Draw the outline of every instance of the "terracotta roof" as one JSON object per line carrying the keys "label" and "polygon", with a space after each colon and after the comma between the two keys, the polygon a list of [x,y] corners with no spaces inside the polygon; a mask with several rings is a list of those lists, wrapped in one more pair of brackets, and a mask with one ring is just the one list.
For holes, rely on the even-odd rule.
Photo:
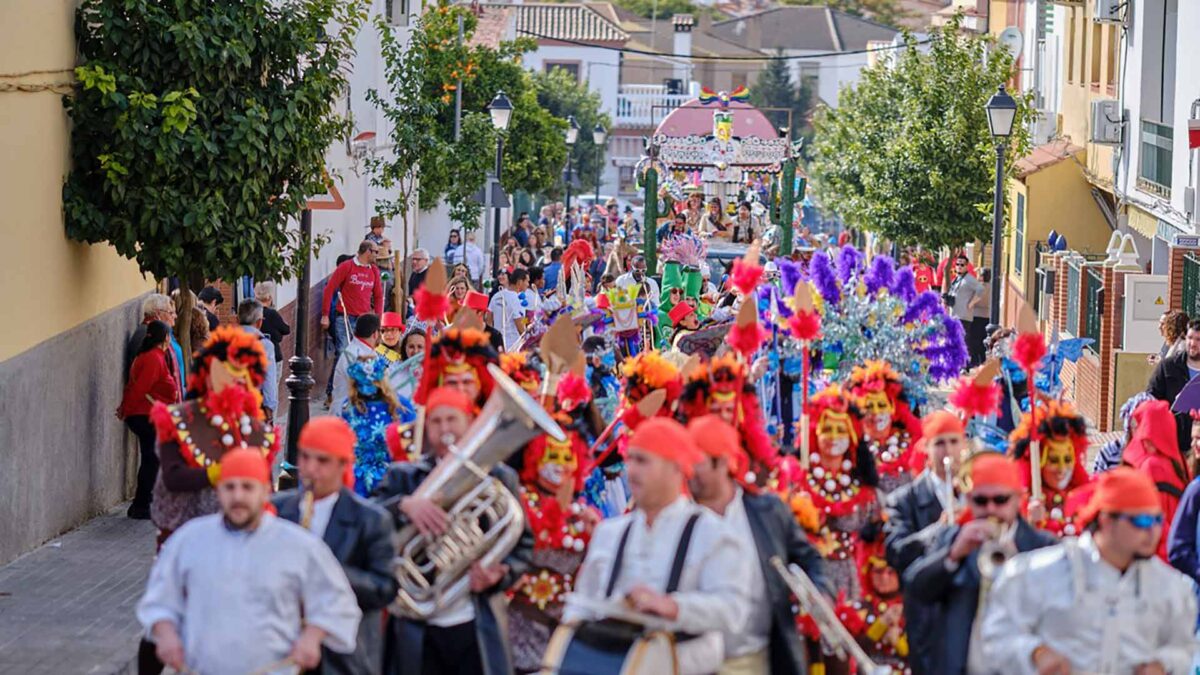
{"label": "terracotta roof", "polygon": [[1069,158],[1078,153],[1083,152],[1084,148],[1071,144],[1067,139],[1057,139],[1032,149],[1029,154],[1016,161],[1014,169],[1017,177],[1023,177],[1047,167],[1054,165]]}
{"label": "terracotta roof", "polygon": [[475,46],[484,46],[496,49],[502,41],[510,38],[509,31],[509,10],[508,6],[492,5],[482,9],[478,17],[478,24],[468,45]]}
{"label": "terracotta roof", "polygon": [[781,6],[758,13],[714,23],[713,32],[724,39],[742,43],[746,42],[748,23],[758,24],[761,43],[757,46],[763,51],[772,52],[777,49],[801,51],[836,52],[866,49],[869,41],[891,41],[899,31],[884,25],[821,6]]}
{"label": "terracotta roof", "polygon": [[528,36],[542,39],[624,43],[630,36],[616,24],[616,14],[610,10],[596,9],[604,3],[598,3],[594,6],[582,4],[534,3],[514,4],[489,4],[486,8],[505,7],[515,18],[515,28],[517,37]]}

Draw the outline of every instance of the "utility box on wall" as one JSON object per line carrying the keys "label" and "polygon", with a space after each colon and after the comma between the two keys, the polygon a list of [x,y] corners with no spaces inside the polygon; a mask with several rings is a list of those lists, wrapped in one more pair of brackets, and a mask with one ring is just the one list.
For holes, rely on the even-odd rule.
{"label": "utility box on wall", "polygon": [[1163,342],[1158,329],[1159,319],[1168,308],[1169,298],[1168,277],[1164,275],[1130,274],[1124,277],[1123,349],[1128,352],[1156,353]]}

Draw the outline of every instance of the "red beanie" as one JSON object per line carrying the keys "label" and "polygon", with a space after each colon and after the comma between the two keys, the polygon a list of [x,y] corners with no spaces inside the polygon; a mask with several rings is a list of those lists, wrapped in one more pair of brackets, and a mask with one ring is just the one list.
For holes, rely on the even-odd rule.
{"label": "red beanie", "polygon": [[238,448],[224,454],[220,462],[220,477],[218,483],[237,478],[243,478],[253,480],[268,485],[270,484],[270,470],[261,450],[255,449]]}
{"label": "red beanie", "polygon": [[1162,513],[1162,508],[1159,493],[1153,481],[1148,475],[1129,467],[1117,467],[1098,475],[1094,492],[1085,506],[1080,510],[1079,521],[1085,524],[1090,523],[1101,512],[1149,513]]}
{"label": "red beanie", "polygon": [[697,447],[688,431],[679,423],[669,418],[655,417],[640,423],[627,444],[630,449],[636,448],[660,456],[677,465],[686,477],[692,477],[694,465],[703,459],[703,454]]}
{"label": "red beanie", "polygon": [[965,434],[965,428],[961,420],[953,413],[943,410],[939,410],[926,415],[922,420],[922,437],[928,439],[947,434]]}
{"label": "red beanie", "polygon": [[970,476],[972,489],[985,485],[990,486],[1007,488],[1020,493],[1024,488],[1017,464],[1009,458],[999,453],[989,452],[978,455],[971,461]]}
{"label": "red beanie", "polygon": [[474,414],[474,406],[467,396],[457,389],[446,387],[439,387],[431,391],[425,402],[425,409],[427,413],[439,407],[450,407],[461,411],[470,416]]}
{"label": "red beanie", "polygon": [[323,453],[346,462],[342,483],[349,488],[353,488],[355,484],[354,474],[356,435],[348,424],[342,418],[331,416],[320,416],[309,420],[302,429],[298,441],[298,446],[303,449]]}

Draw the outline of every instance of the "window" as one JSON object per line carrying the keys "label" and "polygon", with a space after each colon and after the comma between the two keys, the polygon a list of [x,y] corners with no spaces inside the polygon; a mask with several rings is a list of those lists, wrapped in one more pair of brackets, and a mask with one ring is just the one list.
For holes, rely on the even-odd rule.
{"label": "window", "polygon": [[554,70],[563,70],[570,74],[576,81],[579,81],[580,69],[580,62],[546,62],[543,69],[548,73]]}
{"label": "window", "polygon": [[1018,275],[1023,275],[1023,266],[1025,239],[1025,194],[1017,193],[1015,220],[1016,221],[1015,230],[1014,255],[1014,272]]}
{"label": "window", "polygon": [[1141,151],[1138,186],[1146,191],[1169,198],[1172,173],[1172,159],[1173,129],[1169,126],[1143,119],[1141,123]]}
{"label": "window", "polygon": [[619,175],[619,192],[623,194],[634,193],[637,191],[636,187],[634,166],[623,165],[618,167]]}

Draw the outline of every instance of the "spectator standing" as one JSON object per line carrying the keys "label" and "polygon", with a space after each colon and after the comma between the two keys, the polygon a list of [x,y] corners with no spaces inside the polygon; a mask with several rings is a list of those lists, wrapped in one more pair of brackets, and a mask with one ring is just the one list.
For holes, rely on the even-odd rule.
{"label": "spectator standing", "polygon": [[343,311],[352,330],[358,318],[362,314],[382,312],[384,299],[382,282],[379,270],[374,264],[380,248],[372,242],[365,240],[359,245],[356,257],[343,263],[337,267],[325,287],[322,298],[321,327],[328,328],[330,324],[329,308],[335,291],[341,294],[338,310]]}
{"label": "spectator standing", "polygon": [[144,298],[142,305],[143,321],[135,330],[128,343],[127,350],[126,373],[132,365],[132,359],[139,353],[146,334],[148,324],[154,321],[161,321],[168,326],[168,340],[172,349],[168,354],[172,357],[168,362],[168,367],[178,386],[180,399],[184,396],[183,357],[182,348],[175,339],[171,331],[177,320],[177,312],[174,302],[167,295],[155,293]]}
{"label": "spectator standing", "polygon": [[971,365],[982,362],[982,358],[975,360],[983,354],[983,340],[985,336],[975,330],[974,323],[976,308],[982,301],[983,288],[978,279],[967,273],[968,261],[967,256],[959,254],[954,263],[955,276],[946,294],[946,300],[951,309],[952,315],[959,320],[963,327],[971,358]]}
{"label": "spectator standing", "polygon": [[278,367],[275,357],[275,346],[270,337],[262,331],[264,320],[264,309],[261,303],[253,299],[242,300],[238,307],[238,320],[241,328],[257,338],[261,342],[267,361],[266,376],[261,387],[263,412],[268,425],[273,421],[275,412],[278,408],[278,390],[279,386]]}
{"label": "spectator standing", "polygon": [[[1184,348],[1164,358],[1157,364],[1148,384],[1147,391],[1155,398],[1173,404],[1179,393],[1190,380],[1200,373],[1200,320],[1195,319],[1189,322],[1185,336],[1185,344]],[[1192,421],[1187,412],[1175,415],[1178,447],[1187,447],[1190,440]]]}
{"label": "spectator standing", "polygon": [[526,270],[528,279],[527,287],[521,292],[522,302],[528,316],[531,316],[541,311],[542,307],[542,294],[545,283],[544,280],[544,271],[535,265],[530,267]]}
{"label": "spectator standing", "polygon": [[[1187,443],[1180,447],[1172,423],[1173,417],[1168,403],[1159,399],[1141,403],[1133,412],[1133,433],[1122,454],[1122,464],[1131,467],[1148,476],[1156,486],[1165,523],[1162,529],[1169,531],[1181,498],[1189,480],[1188,469],[1180,449],[1190,446],[1190,426]],[[1158,556],[1167,562],[1167,538],[1160,538],[1158,549]]]}
{"label": "spectator standing", "polygon": [[409,298],[424,284],[426,275],[431,262],[431,258],[429,252],[423,248],[418,248],[412,253],[411,258],[412,272],[408,279],[408,284],[406,288],[406,292]]}
{"label": "spectator standing", "polygon": [[408,359],[425,353],[426,335],[423,329],[417,328],[410,328],[401,341],[399,349],[403,359]]}
{"label": "spectator standing", "polygon": [[455,229],[450,230],[447,243],[444,248],[443,257],[447,266],[452,266],[465,263],[465,259],[463,256],[463,242],[459,229]]}
{"label": "spectator standing", "polygon": [[543,270],[544,287],[547,293],[552,293],[556,290],[560,273],[562,273],[562,260],[563,250],[559,247],[554,247],[550,253],[550,262]]}
{"label": "spectator standing", "polygon": [[197,306],[192,307],[192,320],[190,330],[191,345],[196,349],[205,344],[211,332],[205,311]]}
{"label": "spectator standing", "polygon": [[737,214],[732,226],[732,242],[737,243],[741,242],[750,243],[755,239],[761,229],[759,219],[753,215],[751,206],[748,201],[742,201],[738,206]]}
{"label": "spectator standing", "polygon": [[507,283],[492,297],[488,307],[488,322],[502,334],[505,351],[516,345],[527,324],[526,312],[522,302],[521,294],[528,286],[528,272],[517,268],[508,275]]}
{"label": "spectator standing", "polygon": [[[379,250],[375,257],[374,263],[379,270],[383,284],[385,303],[390,295],[390,291],[395,283],[391,246],[391,241],[384,234],[384,230],[387,226],[385,220],[379,216],[375,216],[370,219],[369,232],[364,239],[375,244]],[[384,307],[376,307],[377,312],[383,311]]]}
{"label": "spectator standing", "polygon": [[530,223],[528,213],[522,212],[519,217],[512,234],[516,240],[518,245],[523,248],[528,246],[530,230]]}
{"label": "spectator standing", "polygon": [[222,293],[216,288],[212,286],[206,286],[198,293],[197,298],[201,306],[204,310],[207,318],[209,330],[214,330],[220,323],[218,315],[219,307],[223,302],[224,299]]}
{"label": "spectator standing", "polygon": [[[277,365],[283,364],[283,353],[281,345],[283,337],[290,334],[290,326],[274,307],[275,302],[276,286],[274,282],[267,281],[256,284],[255,289],[255,298],[263,307],[263,320],[262,331],[270,337],[274,347],[275,361]],[[281,372],[283,368],[279,367],[277,371]]]}
{"label": "spectator standing", "polygon": [[147,325],[142,343],[132,363],[117,417],[122,420],[138,440],[140,459],[135,496],[127,512],[129,519],[149,520],[153,488],[160,464],[155,450],[156,434],[149,418],[150,411],[154,401],[171,404],[179,401],[179,387],[168,365],[171,359],[168,324],[154,319]]}
{"label": "spectator standing", "polygon": [[1159,324],[1160,335],[1164,338],[1159,354],[1151,356],[1149,360],[1153,366],[1161,359],[1175,354],[1186,349],[1186,335],[1188,324],[1188,315],[1180,310],[1169,310],[1160,317]]}
{"label": "spectator standing", "polygon": [[367,313],[360,316],[355,326],[354,334],[355,338],[349,343],[337,364],[333,377],[333,391],[330,412],[340,416],[350,395],[349,365],[359,361],[371,361],[384,358],[375,351],[380,341],[381,323],[379,316]]}

